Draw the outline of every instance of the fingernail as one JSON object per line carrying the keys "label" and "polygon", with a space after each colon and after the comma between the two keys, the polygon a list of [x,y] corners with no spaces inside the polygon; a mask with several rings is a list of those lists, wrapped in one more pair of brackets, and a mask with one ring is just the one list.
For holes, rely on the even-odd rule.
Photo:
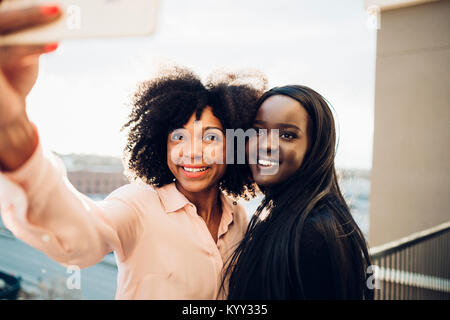
{"label": "fingernail", "polygon": [[55,15],[59,13],[60,11],[59,7],[55,5],[50,5],[48,6],[41,6],[40,9],[42,14],[47,16],[51,15]]}
{"label": "fingernail", "polygon": [[48,53],[54,51],[58,48],[58,43],[52,43],[54,44],[49,44],[45,45],[44,49],[44,53]]}

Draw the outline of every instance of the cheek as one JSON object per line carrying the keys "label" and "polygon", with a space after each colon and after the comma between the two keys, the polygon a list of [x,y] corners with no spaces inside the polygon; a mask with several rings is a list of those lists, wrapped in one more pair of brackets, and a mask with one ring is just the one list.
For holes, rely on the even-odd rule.
{"label": "cheek", "polygon": [[218,176],[222,177],[226,170],[227,165],[226,164],[226,145],[224,142],[223,144],[219,144],[211,147],[211,152],[209,153],[213,153],[214,157],[213,158],[215,167],[216,167],[217,172]]}
{"label": "cheek", "polygon": [[167,160],[169,167],[171,166],[175,166],[180,163],[182,162],[184,154],[186,153],[184,149],[185,145],[182,143],[169,143],[167,147]]}
{"label": "cheek", "polygon": [[217,165],[217,175],[219,178],[220,179],[222,178],[226,171],[227,165],[225,164],[219,164],[221,165]]}
{"label": "cheek", "polygon": [[304,156],[306,152],[306,150],[305,146],[296,144],[298,145],[283,149],[280,150],[283,152],[282,158],[283,156],[284,161],[288,166],[290,170],[288,171],[295,171],[299,169],[303,161]]}
{"label": "cheek", "polygon": [[174,152],[173,153],[173,148],[171,148],[168,144],[167,149],[167,166],[173,174],[176,166],[173,160],[177,160],[175,159],[171,159],[173,158],[172,156]]}
{"label": "cheek", "polygon": [[225,163],[226,156],[226,152],[225,143],[218,143],[216,144],[212,144],[204,146],[203,151],[203,158],[205,163],[210,164],[215,164],[219,165]]}

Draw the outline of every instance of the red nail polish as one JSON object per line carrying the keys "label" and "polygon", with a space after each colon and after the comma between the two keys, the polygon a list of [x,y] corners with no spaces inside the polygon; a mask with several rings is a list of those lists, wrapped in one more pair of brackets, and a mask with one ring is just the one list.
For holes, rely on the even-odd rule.
{"label": "red nail polish", "polygon": [[47,16],[50,15],[55,15],[59,13],[60,11],[59,7],[55,5],[51,5],[49,6],[41,6],[40,9],[42,14]]}
{"label": "red nail polish", "polygon": [[54,44],[49,44],[45,45],[44,49],[44,53],[48,53],[54,51],[58,48],[58,43],[52,43]]}

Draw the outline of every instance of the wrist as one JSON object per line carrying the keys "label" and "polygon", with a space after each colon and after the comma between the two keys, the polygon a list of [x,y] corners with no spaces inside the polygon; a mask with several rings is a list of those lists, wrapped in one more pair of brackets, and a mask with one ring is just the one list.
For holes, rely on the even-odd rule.
{"label": "wrist", "polygon": [[5,171],[14,171],[23,165],[33,154],[38,144],[38,136],[36,128],[28,119],[25,115],[11,123],[0,127],[0,168]]}

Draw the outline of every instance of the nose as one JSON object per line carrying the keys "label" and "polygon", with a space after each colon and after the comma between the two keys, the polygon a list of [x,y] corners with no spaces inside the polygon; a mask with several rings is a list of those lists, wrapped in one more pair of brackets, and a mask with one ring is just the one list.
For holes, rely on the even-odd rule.
{"label": "nose", "polygon": [[203,140],[201,135],[199,136],[194,136],[192,140],[191,139],[190,157],[194,164],[201,164],[203,159]]}
{"label": "nose", "polygon": [[278,131],[280,130],[276,129],[271,129],[273,130],[267,130],[267,133],[259,136],[259,151],[265,152],[269,155],[273,153],[278,153],[279,147],[279,142],[278,138],[279,136]]}

